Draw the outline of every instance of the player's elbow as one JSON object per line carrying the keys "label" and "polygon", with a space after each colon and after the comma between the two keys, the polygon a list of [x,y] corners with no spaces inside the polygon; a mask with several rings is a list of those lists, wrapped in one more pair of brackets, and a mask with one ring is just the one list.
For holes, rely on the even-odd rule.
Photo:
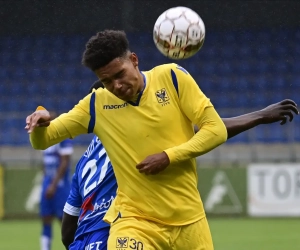
{"label": "player's elbow", "polygon": [[208,128],[208,130],[214,135],[211,141],[214,145],[213,144],[213,148],[217,147],[222,144],[226,142],[227,140],[228,135],[227,134],[227,130],[224,124],[225,123],[219,123],[216,125]]}
{"label": "player's elbow", "polygon": [[73,241],[69,235],[65,234],[62,232],[62,235],[61,240],[66,249],[68,249],[71,244]]}
{"label": "player's elbow", "polygon": [[217,136],[219,144],[220,145],[226,142],[228,137],[227,130],[225,124],[222,122],[217,128]]}
{"label": "player's elbow", "polygon": [[61,240],[63,244],[66,248],[67,249],[68,249],[70,245],[71,245],[74,240],[74,236],[73,232],[72,234],[73,230],[66,229],[65,225],[61,225],[63,226],[61,232]]}

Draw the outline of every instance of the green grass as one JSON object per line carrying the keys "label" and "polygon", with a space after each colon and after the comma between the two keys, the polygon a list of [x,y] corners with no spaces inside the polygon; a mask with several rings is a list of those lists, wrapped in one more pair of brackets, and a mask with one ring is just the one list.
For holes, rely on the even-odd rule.
{"label": "green grass", "polygon": [[[27,220],[17,221],[5,220],[0,222],[0,250],[40,250],[40,238],[41,226],[39,220]],[[52,245],[52,250],[63,250],[65,249],[60,240],[60,226],[57,220],[54,224],[54,228],[53,233],[54,239]]]}
{"label": "green grass", "polygon": [[236,219],[232,218],[230,219],[208,219],[210,226],[214,242],[215,250],[300,250],[300,219]]}
{"label": "green grass", "polygon": [[[209,222],[214,240],[215,250],[299,250],[300,242],[300,219],[243,219],[225,218],[223,219],[209,218]],[[39,250],[39,244],[40,224],[38,220],[26,221],[14,221],[7,220],[3,221],[0,221],[0,250]],[[54,224],[54,232],[53,250],[63,250],[64,248],[60,241],[60,230],[58,222]]]}

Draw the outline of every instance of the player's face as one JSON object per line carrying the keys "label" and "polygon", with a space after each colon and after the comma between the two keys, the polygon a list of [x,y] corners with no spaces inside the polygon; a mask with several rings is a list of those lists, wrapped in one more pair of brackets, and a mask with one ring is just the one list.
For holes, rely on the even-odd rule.
{"label": "player's face", "polygon": [[129,101],[134,99],[137,94],[142,90],[143,86],[143,78],[138,68],[138,59],[135,53],[129,53],[124,57],[116,58],[106,65],[102,67],[95,71],[96,74],[107,90],[109,91],[119,98],[125,101]]}

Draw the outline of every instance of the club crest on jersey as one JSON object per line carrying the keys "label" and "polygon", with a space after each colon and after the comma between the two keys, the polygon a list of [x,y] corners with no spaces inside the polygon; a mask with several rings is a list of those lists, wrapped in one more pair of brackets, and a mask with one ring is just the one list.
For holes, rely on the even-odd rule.
{"label": "club crest on jersey", "polygon": [[117,237],[116,248],[119,249],[128,248],[128,244],[129,238],[127,237]]}
{"label": "club crest on jersey", "polygon": [[158,103],[159,103],[163,106],[164,106],[170,103],[169,101],[170,99],[167,92],[165,88],[162,89],[155,92],[157,93],[155,93]]}

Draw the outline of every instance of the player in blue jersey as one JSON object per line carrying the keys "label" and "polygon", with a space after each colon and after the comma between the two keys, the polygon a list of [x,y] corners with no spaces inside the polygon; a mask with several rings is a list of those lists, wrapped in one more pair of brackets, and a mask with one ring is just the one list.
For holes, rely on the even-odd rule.
{"label": "player in blue jersey", "polygon": [[[64,208],[64,213],[62,227],[62,241],[66,248],[70,250],[85,249],[93,249],[98,250],[107,249],[107,240],[109,233],[109,225],[103,221],[103,217],[110,206],[116,195],[117,185],[112,166],[104,148],[100,140],[95,136],[84,154],[79,161],[77,165],[73,176],[71,190]],[[91,87],[94,88],[102,87],[101,83],[98,81]]]}
{"label": "player in blue jersey", "polygon": [[[70,191],[71,182],[70,181],[70,159],[73,152],[72,140],[67,139],[58,144],[54,145],[43,151],[44,171],[44,175],[42,187],[40,207],[40,215],[42,219],[42,233],[40,241],[41,246],[41,250],[51,250],[52,232],[52,223],[54,218],[58,218],[61,222],[63,214],[62,211],[66,200]],[[52,117],[54,117],[56,113],[52,112]]]}

